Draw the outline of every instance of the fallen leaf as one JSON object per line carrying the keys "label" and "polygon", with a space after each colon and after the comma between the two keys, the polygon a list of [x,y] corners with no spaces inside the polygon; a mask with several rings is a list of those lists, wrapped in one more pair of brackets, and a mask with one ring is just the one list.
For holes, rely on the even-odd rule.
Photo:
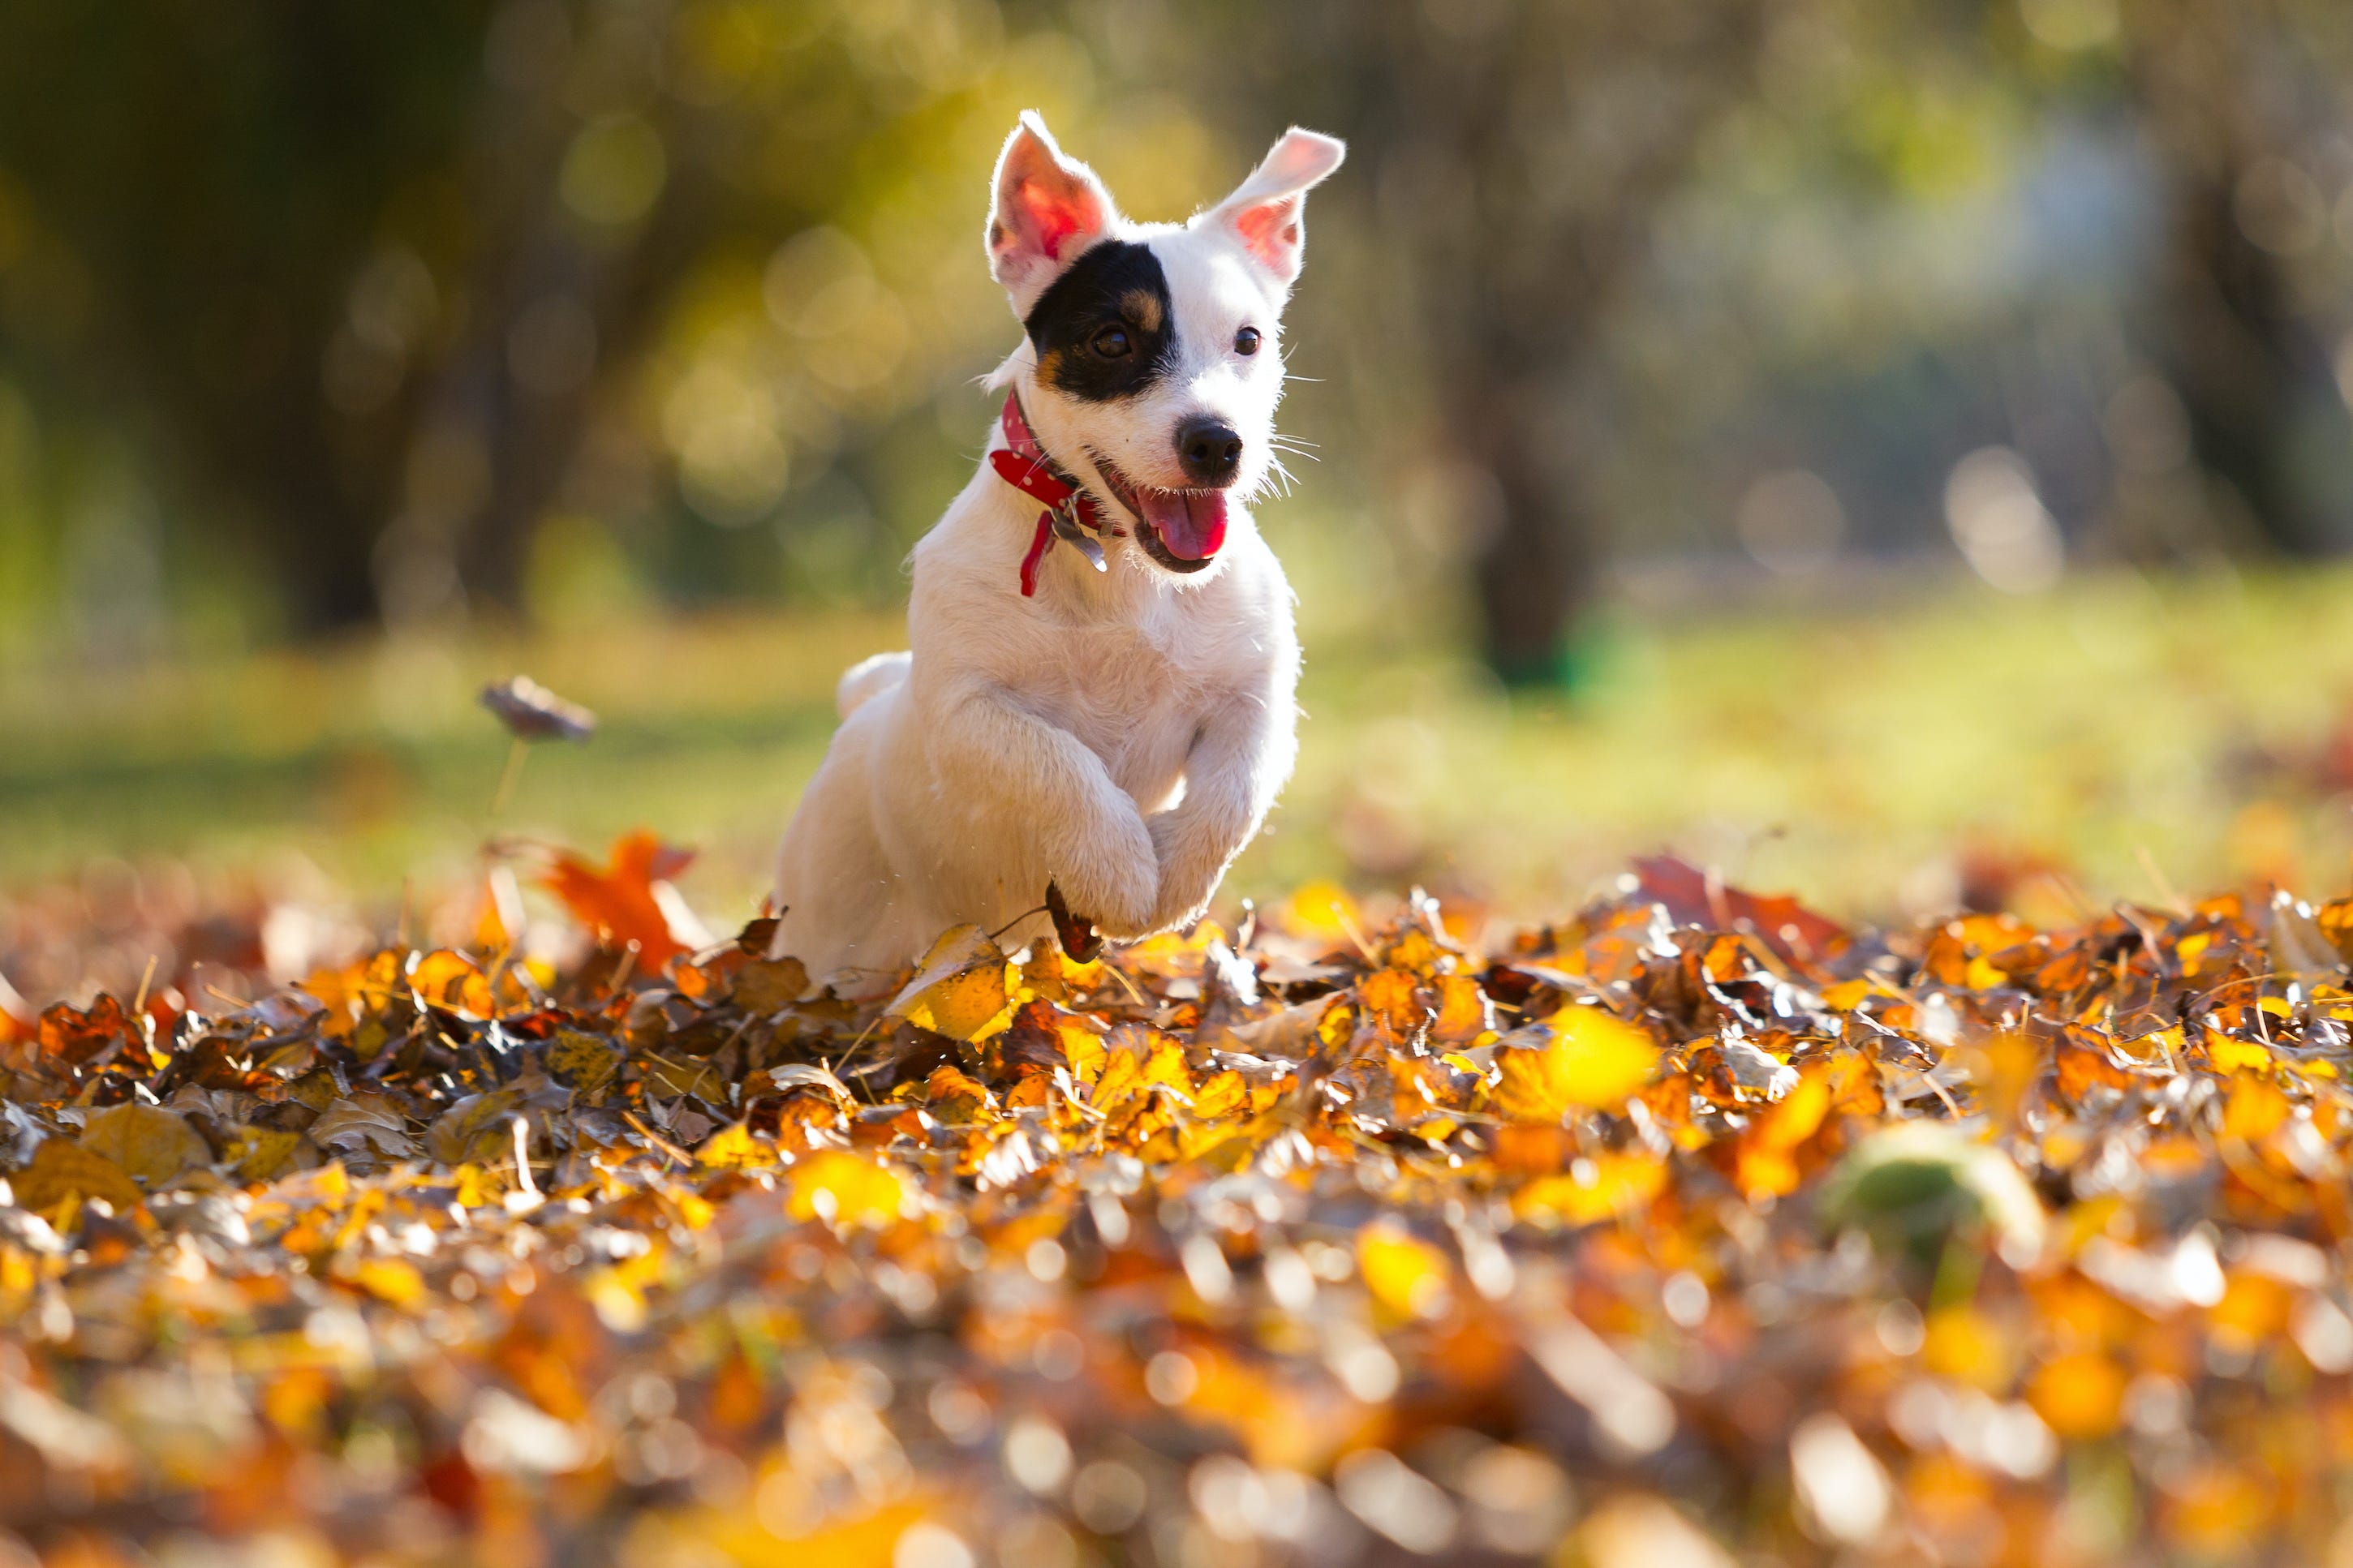
{"label": "fallen leaf", "polygon": [[29,1165],[9,1177],[17,1205],[35,1214],[47,1214],[69,1197],[102,1200],[121,1213],[136,1206],[142,1201],[139,1188],[122,1170],[105,1155],[61,1138],[51,1137],[39,1144]]}
{"label": "fallen leaf", "polygon": [[142,1186],[153,1188],[212,1161],[211,1148],[184,1117],[163,1108],[135,1103],[125,1103],[94,1113],[86,1123],[80,1142],[85,1149],[103,1156]]}
{"label": "fallen leaf", "polygon": [[884,1008],[884,1016],[897,1017],[955,1039],[967,1042],[986,1038],[1002,1030],[1012,1020],[1013,1005],[1008,988],[1009,966],[1004,954],[978,926],[962,924],[944,933],[918,964],[915,974]]}
{"label": "fallen leaf", "polygon": [[678,875],[692,858],[691,852],[664,846],[651,834],[638,830],[615,841],[607,867],[597,868],[568,850],[559,853],[544,882],[579,921],[608,944],[636,948],[640,964],[655,972],[690,949],[673,927],[670,910],[665,906],[669,879]]}
{"label": "fallen leaf", "polygon": [[1545,1026],[1546,1039],[1524,1047],[1497,1050],[1495,1060],[1500,1077],[1491,1095],[1497,1110],[1514,1121],[1553,1124],[1572,1110],[1611,1110],[1638,1091],[1657,1069],[1660,1052],[1646,1034],[1597,1008],[1572,1005],[1554,1014]]}

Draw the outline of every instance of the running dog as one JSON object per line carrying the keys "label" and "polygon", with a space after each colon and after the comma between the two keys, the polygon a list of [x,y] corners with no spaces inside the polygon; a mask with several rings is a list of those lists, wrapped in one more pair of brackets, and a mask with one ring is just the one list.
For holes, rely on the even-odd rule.
{"label": "running dog", "polygon": [[1257,833],[1293,765],[1298,652],[1289,584],[1246,509],[1278,470],[1273,416],[1284,384],[1279,319],[1302,266],[1304,195],[1342,163],[1341,142],[1294,127],[1231,195],[1182,225],[1134,223],[1122,216],[1096,174],[1061,152],[1039,118],[1025,113],[999,154],[985,238],[989,266],[1024,329],[1024,342],[988,380],[1007,395],[984,463],[913,553],[908,650],[873,657],[847,671],[837,691],[840,726],[787,828],[778,860],[776,952],[799,957],[816,979],[897,971],[954,923],[1009,929],[1008,948],[1044,933],[1050,888],[1079,922],[1124,940],[1186,924],[1201,913],[1234,857]]}

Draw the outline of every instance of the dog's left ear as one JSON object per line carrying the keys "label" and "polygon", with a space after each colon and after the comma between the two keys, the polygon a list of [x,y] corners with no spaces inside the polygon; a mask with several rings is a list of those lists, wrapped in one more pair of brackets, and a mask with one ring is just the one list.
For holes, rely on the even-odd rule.
{"label": "dog's left ear", "polygon": [[1120,217],[1105,187],[1089,167],[1063,154],[1036,111],[1024,111],[1000,153],[995,175],[986,242],[993,277],[1007,289],[1017,316],[1025,316],[1049,284]]}
{"label": "dog's left ear", "polygon": [[1295,280],[1302,267],[1303,245],[1303,207],[1306,192],[1338,169],[1345,157],[1345,143],[1336,139],[1293,126],[1276,142],[1256,170],[1232,195],[1204,216],[1204,220],[1223,226],[1238,239],[1247,253],[1286,291]]}

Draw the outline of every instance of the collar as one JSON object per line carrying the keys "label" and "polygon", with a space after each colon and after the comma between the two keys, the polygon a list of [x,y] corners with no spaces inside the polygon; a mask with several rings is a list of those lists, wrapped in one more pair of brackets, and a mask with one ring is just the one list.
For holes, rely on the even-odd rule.
{"label": "collar", "polygon": [[1044,505],[1019,571],[1022,596],[1034,596],[1040,564],[1058,538],[1068,540],[1100,571],[1106,569],[1102,546],[1089,532],[1124,537],[1124,530],[1105,522],[1099,503],[1045,452],[1025,417],[1015,391],[1008,391],[999,422],[1007,445],[989,453],[990,462],[1002,479]]}

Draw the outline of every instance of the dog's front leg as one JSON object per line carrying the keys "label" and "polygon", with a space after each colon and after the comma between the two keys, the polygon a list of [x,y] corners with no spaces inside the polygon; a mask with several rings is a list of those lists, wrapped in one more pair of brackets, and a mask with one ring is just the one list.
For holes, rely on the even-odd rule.
{"label": "dog's front leg", "polygon": [[1160,868],[1158,896],[1150,924],[1152,931],[1181,926],[1200,916],[1234,857],[1255,837],[1293,767],[1296,747],[1292,707],[1287,691],[1234,701],[1205,728],[1187,756],[1185,792],[1176,807],[1148,819]]}
{"label": "dog's front leg", "polygon": [[1047,877],[1058,883],[1070,908],[1110,935],[1131,938],[1151,930],[1160,876],[1154,839],[1134,800],[1113,782],[1100,757],[1071,733],[1029,712],[993,689],[977,689],[936,707],[930,744],[945,777],[970,793],[986,820],[997,824],[997,843],[1009,847],[1019,835],[1004,825],[1027,824],[1044,872],[1037,886],[1006,889],[1025,900],[1043,897]]}

